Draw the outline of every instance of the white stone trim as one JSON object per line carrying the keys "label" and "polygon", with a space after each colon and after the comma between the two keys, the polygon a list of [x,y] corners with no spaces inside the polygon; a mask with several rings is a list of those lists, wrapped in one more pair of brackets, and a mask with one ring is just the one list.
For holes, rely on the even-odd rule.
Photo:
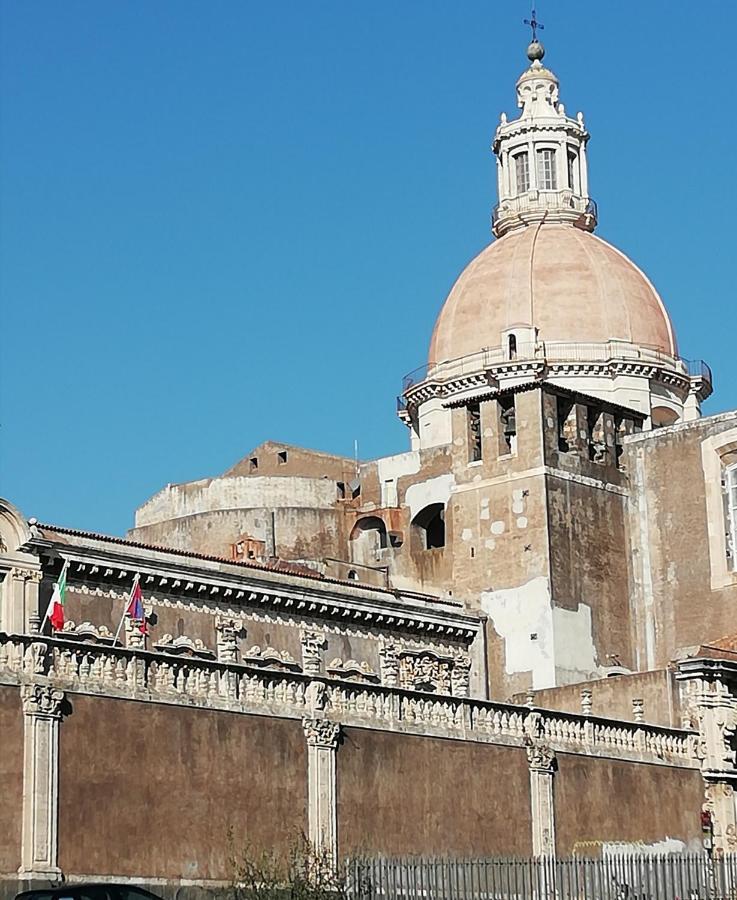
{"label": "white stone trim", "polygon": [[554,791],[555,755],[550,748],[540,745],[528,746],[527,751],[530,773],[530,801],[532,836],[532,852],[535,857],[553,857],[555,853],[555,824]]}
{"label": "white stone trim", "polygon": [[711,589],[716,590],[737,584],[737,571],[729,568],[727,557],[726,527],[723,498],[722,480],[724,469],[721,457],[730,450],[737,450],[737,426],[702,441],[701,447],[702,467],[704,475],[704,489],[708,535],[707,534],[710,565]]}
{"label": "white stone trim", "polygon": [[308,836],[313,849],[320,855],[324,854],[332,861],[337,861],[337,797],[336,754],[340,732],[340,724],[326,719],[306,718],[302,720],[307,747],[308,819]]}
{"label": "white stone trim", "polygon": [[21,684],[21,696],[23,705],[24,727],[22,830],[21,864],[19,875],[24,878],[55,880],[62,875],[57,863],[58,844],[59,725],[64,694],[48,685],[34,684]]}

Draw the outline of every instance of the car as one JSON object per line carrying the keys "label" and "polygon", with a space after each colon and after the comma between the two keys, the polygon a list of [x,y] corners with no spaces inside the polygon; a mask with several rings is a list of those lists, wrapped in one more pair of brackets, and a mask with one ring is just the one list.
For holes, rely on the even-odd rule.
{"label": "car", "polygon": [[99,883],[68,883],[55,887],[43,888],[24,891],[16,895],[15,900],[163,900],[157,895],[144,889],[131,884],[97,882]]}

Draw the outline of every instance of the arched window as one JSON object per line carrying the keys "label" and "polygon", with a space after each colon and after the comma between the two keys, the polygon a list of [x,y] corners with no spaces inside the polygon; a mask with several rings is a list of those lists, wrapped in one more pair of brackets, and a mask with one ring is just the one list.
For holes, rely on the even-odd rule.
{"label": "arched window", "polygon": [[517,358],[517,340],[516,335],[512,334],[508,338],[508,352],[510,360]]}
{"label": "arched window", "polygon": [[530,188],[529,169],[529,160],[528,153],[525,151],[516,154],[513,158],[515,166],[515,173],[516,191],[518,194],[527,192]]}
{"label": "arched window", "polygon": [[543,148],[537,150],[537,188],[543,190],[557,190],[556,152],[555,149]]}
{"label": "arched window", "polygon": [[350,562],[367,566],[373,566],[381,562],[384,549],[388,546],[388,537],[386,525],[380,517],[374,516],[366,516],[356,522],[350,535],[349,545],[350,549]]}
{"label": "arched window", "polygon": [[577,153],[570,148],[567,153],[568,177],[568,187],[576,193],[580,190],[578,183],[578,158]]}
{"label": "arched window", "polygon": [[422,548],[427,550],[445,547],[445,506],[441,503],[435,503],[429,505],[420,511],[412,520],[412,524],[421,541]]}
{"label": "arched window", "polygon": [[352,569],[348,571],[347,576],[348,580],[357,581],[358,579],[358,574],[355,569]]}
{"label": "arched window", "polygon": [[651,421],[653,429],[665,427],[674,424],[678,421],[678,413],[668,407],[662,406],[656,406],[651,409]]}

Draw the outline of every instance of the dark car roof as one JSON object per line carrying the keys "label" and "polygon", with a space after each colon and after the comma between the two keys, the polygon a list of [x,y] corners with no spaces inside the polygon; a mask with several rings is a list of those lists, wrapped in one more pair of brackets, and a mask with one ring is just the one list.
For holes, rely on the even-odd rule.
{"label": "dark car roof", "polygon": [[73,882],[47,887],[42,887],[21,892],[16,895],[15,900],[29,900],[40,895],[48,897],[67,897],[81,891],[108,891],[116,889],[125,890],[133,890],[146,895],[154,900],[162,900],[159,896],[144,888],[131,883],[105,882]]}

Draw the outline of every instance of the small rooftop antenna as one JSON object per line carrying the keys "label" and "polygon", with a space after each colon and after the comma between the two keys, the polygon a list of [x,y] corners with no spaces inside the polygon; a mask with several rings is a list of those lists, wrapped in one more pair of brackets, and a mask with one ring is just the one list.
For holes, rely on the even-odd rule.
{"label": "small rooftop antenna", "polygon": [[524,23],[532,28],[532,42],[538,42],[537,33],[537,29],[544,30],[544,25],[537,20],[535,7],[533,6],[531,14],[531,19],[523,19]]}

